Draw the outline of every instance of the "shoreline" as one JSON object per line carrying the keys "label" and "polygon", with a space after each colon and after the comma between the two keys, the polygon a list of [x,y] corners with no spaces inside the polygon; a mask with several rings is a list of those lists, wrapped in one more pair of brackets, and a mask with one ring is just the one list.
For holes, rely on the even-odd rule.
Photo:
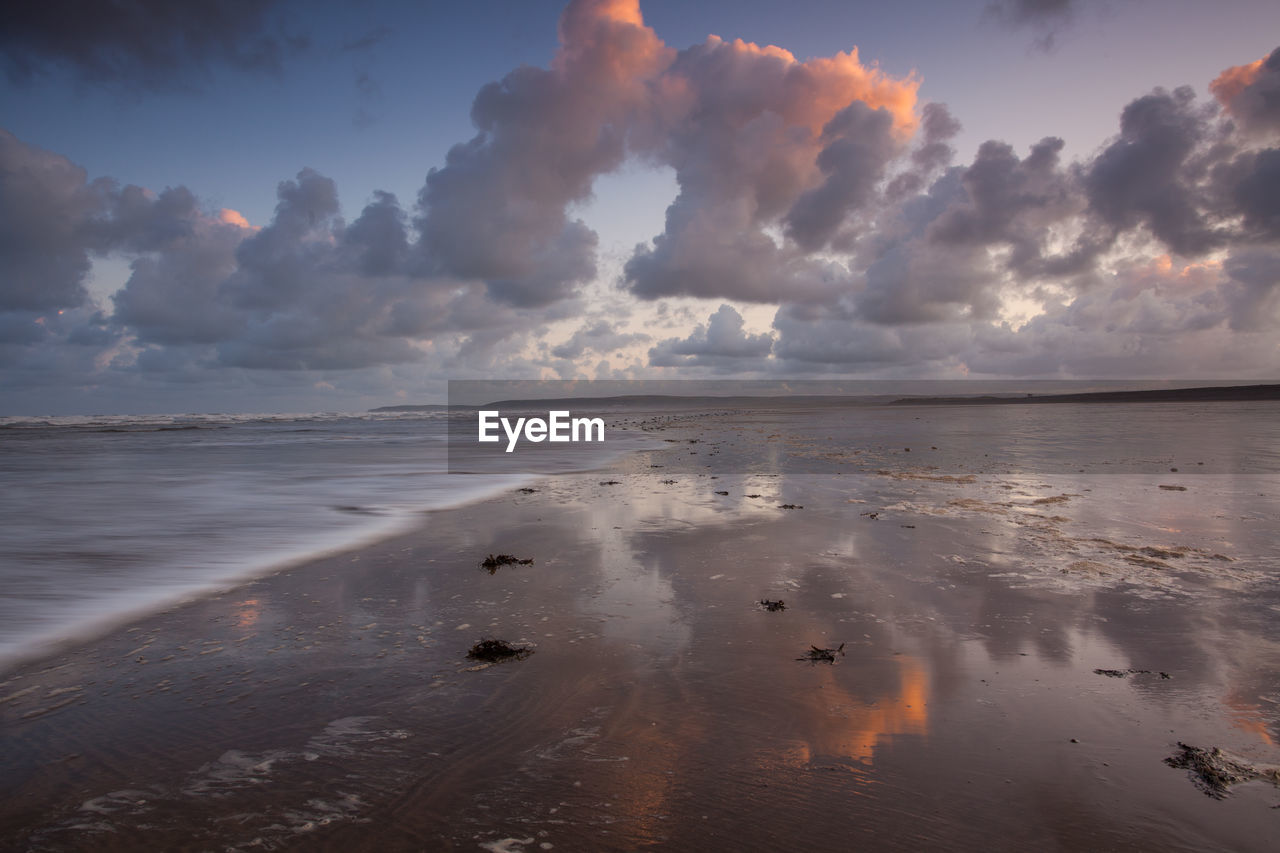
{"label": "shoreline", "polygon": [[[0,681],[18,668],[68,653],[118,631],[128,624],[145,620],[149,617],[175,610],[209,597],[229,594],[238,588],[264,577],[361,550],[418,531],[433,513],[443,512],[490,500],[510,490],[509,486],[504,485],[469,496],[457,503],[412,511],[401,516],[386,518],[377,530],[353,529],[339,542],[292,555],[277,555],[260,564],[248,564],[222,575],[193,583],[192,587],[175,591],[132,606],[121,606],[108,612],[82,618],[73,626],[55,628],[33,637],[15,649],[0,655]],[[135,592],[121,593],[121,597],[133,597]],[[101,604],[96,599],[91,605]]]}
{"label": "shoreline", "polygon": [[[731,452],[732,429],[718,422],[685,429],[701,441],[631,454],[596,472],[539,479],[534,494],[514,492],[427,515],[440,523],[279,571],[132,623],[94,642],[6,673],[0,693],[5,748],[1,843],[33,849],[627,849],[652,844],[672,849],[801,849],[868,841],[894,850],[942,845],[1018,850],[1049,837],[1062,847],[1266,849],[1275,842],[1274,787],[1248,782],[1219,803],[1163,762],[1178,741],[1222,748],[1261,767],[1280,758],[1270,740],[1280,721],[1264,701],[1274,663],[1267,609],[1280,601],[1241,537],[1162,533],[1140,515],[1130,525],[1096,521],[1136,506],[1174,527],[1212,494],[1159,491],[1155,480],[1107,481],[1107,494],[1062,489],[1049,478],[918,479],[910,468],[893,474],[716,474],[694,466],[702,453]],[[532,647],[528,659],[480,667],[465,651],[484,636]],[[535,560],[489,574],[477,564],[490,552]],[[843,645],[833,665],[796,660],[810,647]],[[781,613],[759,607],[762,598],[787,601]]]}
{"label": "shoreline", "polygon": [[[20,641],[5,636],[0,644],[0,680],[16,667],[77,648],[153,613],[169,610],[206,596],[225,593],[262,576],[368,546],[411,532],[427,523],[431,514],[485,501],[541,479],[547,474],[520,470],[479,472],[475,475],[448,472],[447,465],[436,472],[441,482],[454,481],[449,496],[433,495],[430,501],[411,509],[395,506],[329,506],[327,510],[341,514],[341,523],[312,531],[308,542],[303,533],[290,532],[289,541],[267,546],[261,554],[250,554],[246,547],[206,555],[193,548],[189,554],[171,554],[172,561],[185,567],[183,572],[165,572],[152,583],[142,576],[133,578],[130,588],[111,591],[105,588],[45,613],[28,628]],[[621,457],[636,450],[628,447],[604,451],[581,466],[565,467],[565,473],[604,470]],[[352,517],[366,516],[359,525],[350,523]]]}

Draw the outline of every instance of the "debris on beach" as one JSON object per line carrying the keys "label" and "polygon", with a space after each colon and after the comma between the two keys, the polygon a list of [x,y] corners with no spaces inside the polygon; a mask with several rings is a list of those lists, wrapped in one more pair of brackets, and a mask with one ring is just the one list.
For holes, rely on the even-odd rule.
{"label": "debris on beach", "polygon": [[600,481],[599,485],[603,486],[616,485],[621,484],[620,481],[612,480],[608,480],[604,481]]}
{"label": "debris on beach", "polygon": [[668,485],[676,484],[677,481],[673,479],[665,479],[659,482],[663,484]]}
{"label": "debris on beach", "polygon": [[1216,746],[1207,750],[1178,741],[1178,753],[1164,759],[1164,763],[1171,767],[1186,769],[1193,784],[1208,796],[1221,800],[1225,799],[1234,785],[1256,780],[1264,780],[1280,788],[1280,768],[1253,765],[1243,759],[1229,755]]}
{"label": "debris on beach", "polygon": [[528,647],[514,646],[506,641],[495,639],[482,639],[470,648],[467,654],[467,658],[488,663],[494,663],[512,659],[522,659],[533,653],[533,649]]}
{"label": "debris on beach", "polygon": [[783,504],[778,506],[779,509],[792,510],[796,510],[805,508],[801,505],[791,504]]}
{"label": "debris on beach", "polygon": [[821,648],[811,645],[809,650],[805,652],[803,656],[796,659],[802,661],[807,661],[813,663],[820,662],[835,663],[837,655],[844,656],[844,651],[845,643],[841,643],[836,649],[825,648]]}
{"label": "debris on beach", "polygon": [[729,492],[725,490],[716,490],[715,494],[723,496],[728,496]]}
{"label": "debris on beach", "polygon": [[1188,489],[1184,486],[1171,484],[1161,484],[1157,487],[1162,490],[1171,491],[1185,491]]}
{"label": "debris on beach", "polygon": [[976,477],[970,474],[962,475],[934,474],[928,472],[939,470],[934,466],[930,466],[922,470],[899,471],[880,469],[876,471],[877,475],[889,477],[896,480],[917,480],[957,484],[972,484],[976,482]]}
{"label": "debris on beach", "polygon": [[761,495],[759,494],[747,494],[743,496],[749,499],[756,499],[761,497]]}
{"label": "debris on beach", "polygon": [[783,600],[773,600],[763,599],[759,602],[768,612],[776,612],[785,610],[785,604]]}
{"label": "debris on beach", "polygon": [[337,505],[332,508],[336,511],[357,515],[373,516],[382,514],[377,510],[355,505]]}
{"label": "debris on beach", "polygon": [[869,511],[865,512],[862,512],[861,515],[867,517],[871,520],[877,520],[879,515],[879,511]]}
{"label": "debris on beach", "polygon": [[1103,669],[1099,668],[1094,670],[1095,674],[1101,675],[1114,678],[1124,678],[1129,675],[1150,674],[1158,674],[1163,681],[1171,678],[1170,674],[1166,672],[1157,672],[1145,669],[1129,669],[1125,670],[1113,669]]}
{"label": "debris on beach", "polygon": [[521,487],[517,491],[523,494],[530,494],[537,493],[539,490],[535,488],[525,487]]}
{"label": "debris on beach", "polygon": [[491,574],[496,573],[497,569],[503,566],[514,565],[531,565],[535,561],[531,558],[519,558],[513,555],[507,554],[499,554],[497,555],[489,554],[485,559],[481,561],[480,566],[485,569]]}

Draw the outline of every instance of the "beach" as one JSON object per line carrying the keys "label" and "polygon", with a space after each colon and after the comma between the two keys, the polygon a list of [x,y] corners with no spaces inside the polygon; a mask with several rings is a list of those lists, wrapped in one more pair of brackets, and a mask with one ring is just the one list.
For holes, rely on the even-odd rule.
{"label": "beach", "polygon": [[[1117,429],[1104,454],[1082,441],[1012,458],[946,407],[912,407],[879,444],[835,427],[849,413],[740,411],[676,417],[637,413],[628,425],[660,443],[593,470],[545,477],[465,505],[427,512],[412,531],[282,568],[146,615],[16,666],[0,675],[1,743],[0,847],[18,850],[628,850],[991,849],[1271,850],[1279,843],[1280,591],[1274,530],[1280,479],[1240,461],[1232,443],[1161,445],[1152,424],[1195,420],[1152,403],[1106,414],[1133,423],[1146,448],[1132,452]],[[1264,402],[1231,410],[1244,448],[1272,418]],[[482,639],[501,639],[532,653],[492,664],[466,656]],[[986,410],[976,418],[1067,418],[1067,412]],[[504,554],[533,563],[483,568],[485,557]],[[1221,418],[1210,403],[1190,414]]]}

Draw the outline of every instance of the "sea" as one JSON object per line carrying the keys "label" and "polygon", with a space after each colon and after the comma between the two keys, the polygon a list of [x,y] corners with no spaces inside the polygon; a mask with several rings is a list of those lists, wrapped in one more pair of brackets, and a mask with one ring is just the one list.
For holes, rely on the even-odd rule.
{"label": "sea", "polygon": [[[132,617],[291,564],[390,536],[424,522],[423,512],[461,505],[517,488],[535,477],[523,471],[451,475],[447,469],[447,411],[417,412],[285,414],[204,414],[0,418],[0,657],[0,667],[43,652],[56,643],[92,635]],[[603,445],[574,448],[571,468],[600,467],[635,444],[616,440]]]}
{"label": "sea", "polygon": [[[450,417],[446,411],[361,413],[30,417],[0,417],[0,669],[71,640],[85,639],[141,614],[299,562],[394,535],[415,525],[441,523],[424,512],[467,504],[524,486],[540,475],[495,450],[484,465],[448,454]],[[1121,484],[1196,484],[1188,504],[1205,518],[1185,520],[1190,527],[1225,524],[1223,513],[1252,516],[1275,508],[1280,470],[1280,405],[1275,402],[1147,403],[1093,405],[820,407],[764,403],[743,422],[741,411],[720,412],[710,397],[703,415],[684,411],[675,420],[713,429],[733,429],[752,440],[736,448],[689,445],[686,474],[855,472],[871,475],[885,467],[926,473],[1019,474],[1029,478],[1102,477],[1095,494],[1122,494]],[[624,454],[675,440],[662,427],[672,421],[650,403],[604,444],[566,446],[558,458],[544,445],[557,472],[602,468]],[[1265,530],[1250,550],[1273,553],[1276,540]]]}

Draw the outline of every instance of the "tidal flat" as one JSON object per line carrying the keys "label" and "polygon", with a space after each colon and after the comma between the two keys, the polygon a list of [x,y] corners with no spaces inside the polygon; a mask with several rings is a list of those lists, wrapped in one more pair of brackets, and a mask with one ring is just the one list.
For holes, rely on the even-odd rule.
{"label": "tidal flat", "polygon": [[[675,417],[639,412],[623,423],[660,443],[602,469],[547,477],[496,497],[425,515],[417,530],[273,573],[135,620],[107,634],[10,669],[0,676],[0,847],[37,850],[622,850],[989,849],[1273,850],[1280,844],[1280,747],[1280,546],[1275,535],[1280,478],[1250,450],[1276,423],[1265,404],[1216,404],[1172,414],[1169,405],[973,413],[940,406],[879,415],[804,411],[718,411]],[[468,656],[489,641],[521,653]],[[1234,445],[1219,421],[1245,422]],[[1214,443],[1196,440],[1197,416]]]}

